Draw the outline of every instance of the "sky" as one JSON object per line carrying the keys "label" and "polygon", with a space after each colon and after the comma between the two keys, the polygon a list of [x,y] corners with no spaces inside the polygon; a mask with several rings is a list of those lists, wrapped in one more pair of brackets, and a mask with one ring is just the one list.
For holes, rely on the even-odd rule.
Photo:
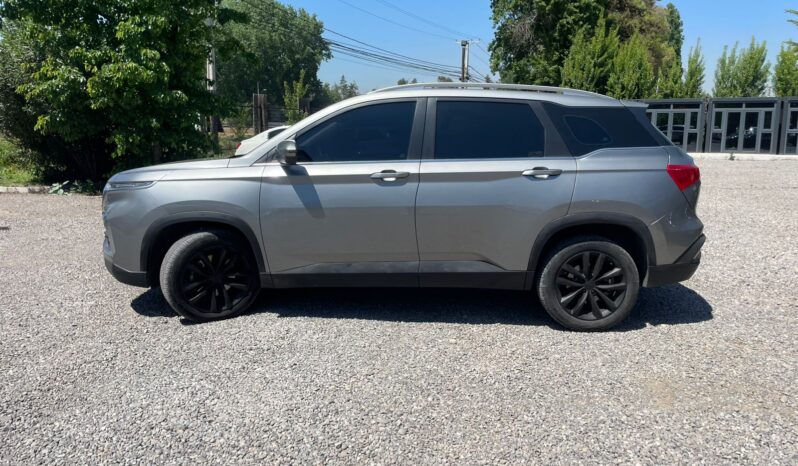
{"label": "sky", "polygon": [[[283,2],[317,15],[327,28],[363,42],[403,55],[436,63],[460,67],[460,45],[457,39],[475,39],[481,41],[471,48],[471,65],[481,74],[489,74],[488,55],[484,52],[493,36],[490,5],[490,0],[280,0]],[[759,41],[767,41],[769,62],[774,65],[781,44],[788,39],[798,41],[798,28],[787,22],[786,8],[798,9],[798,0],[671,0],[679,9],[684,23],[685,39],[683,54],[686,58],[690,48],[700,39],[707,66],[706,91],[711,90],[716,63],[726,45],[732,46],[736,41],[746,47],[753,36]],[[400,78],[416,78],[420,81],[434,81],[437,74],[412,71],[404,71],[381,68],[377,65],[358,63],[356,59],[340,55],[322,64],[318,77],[325,82],[338,81],[342,75],[358,84],[361,92],[392,85]],[[394,5],[421,18],[408,15],[389,5]],[[328,32],[328,38],[338,39]]]}

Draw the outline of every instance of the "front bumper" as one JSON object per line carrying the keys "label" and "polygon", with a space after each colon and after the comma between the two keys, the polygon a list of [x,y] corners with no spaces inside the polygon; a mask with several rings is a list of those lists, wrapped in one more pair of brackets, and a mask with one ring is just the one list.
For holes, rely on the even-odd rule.
{"label": "front bumper", "polygon": [[134,272],[128,271],[114,264],[113,259],[109,256],[104,254],[104,258],[105,266],[114,278],[125,284],[140,287],[149,288],[150,286],[146,272]]}
{"label": "front bumper", "polygon": [[692,277],[700,264],[701,254],[701,250],[707,238],[702,234],[679,258],[675,263],[666,265],[649,266],[644,284],[645,287],[656,287],[681,282],[687,280]]}

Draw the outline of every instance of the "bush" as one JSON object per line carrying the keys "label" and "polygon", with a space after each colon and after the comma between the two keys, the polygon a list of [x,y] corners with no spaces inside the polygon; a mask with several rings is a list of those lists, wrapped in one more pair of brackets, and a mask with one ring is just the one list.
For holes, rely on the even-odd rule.
{"label": "bush", "polygon": [[0,186],[29,185],[38,181],[33,168],[29,151],[22,149],[7,139],[0,137]]}

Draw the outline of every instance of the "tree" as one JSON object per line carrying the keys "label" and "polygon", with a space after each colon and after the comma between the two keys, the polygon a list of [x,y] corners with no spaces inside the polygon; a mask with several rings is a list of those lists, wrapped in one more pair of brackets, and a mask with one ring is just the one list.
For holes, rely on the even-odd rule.
{"label": "tree", "polygon": [[575,37],[571,48],[562,68],[562,86],[602,93],[606,92],[611,66],[617,52],[620,42],[617,32],[617,28],[608,29],[605,20],[602,16],[597,24],[591,37],[589,37],[590,30],[587,26],[580,30]]}
{"label": "tree", "polygon": [[639,99],[652,97],[654,89],[654,73],[648,57],[647,51],[642,39],[639,35],[634,35],[630,40],[621,46],[612,64],[610,77],[608,83],[608,94],[619,99]]}
{"label": "tree", "polygon": [[684,39],[683,23],[679,11],[671,2],[666,5],[667,16],[667,20],[669,27],[668,38],[667,43],[673,50],[676,56],[680,58],[681,56]]}
{"label": "tree", "polygon": [[766,62],[767,51],[765,42],[758,45],[753,37],[749,47],[738,51],[738,44],[735,44],[730,53],[725,46],[716,68],[713,95],[717,97],[739,97],[762,96],[766,90],[770,69],[770,64]]}
{"label": "tree", "polygon": [[359,95],[359,86],[354,82],[348,82],[343,75],[339,81],[340,82],[334,84],[324,83],[322,87],[321,95],[316,99],[315,104],[322,108],[332,104]]}
{"label": "tree", "polygon": [[639,35],[648,53],[649,61],[652,65],[654,73],[659,73],[664,64],[669,64],[679,56],[674,49],[672,43],[681,47],[681,41],[677,39],[679,25],[681,18],[676,21],[679,12],[673,6],[669,12],[668,8],[657,5],[657,0],[607,0],[606,10],[609,24],[619,28],[619,35],[621,42],[625,42],[635,35]]}
{"label": "tree", "polygon": [[414,78],[410,81],[404,78],[400,78],[397,82],[397,85],[415,84],[418,82],[416,78]]}
{"label": "tree", "polygon": [[[773,85],[775,94],[780,97],[789,97],[798,96],[798,43],[792,41],[788,41],[782,45],[774,70]],[[798,10],[787,10],[788,14],[798,16]],[[798,26],[798,19],[788,19],[788,22]]]}
{"label": "tree", "polygon": [[691,48],[688,58],[683,87],[683,97],[688,98],[700,98],[706,96],[703,89],[705,78],[705,64],[701,49],[700,40],[695,47]]}
{"label": "tree", "polygon": [[684,91],[684,84],[682,80],[683,71],[680,61],[675,60],[668,65],[661,68],[657,78],[656,93],[656,98],[678,98],[683,97]]}
{"label": "tree", "polygon": [[213,0],[152,0],[145,2],[134,0],[119,0],[104,8],[94,0],[17,0],[0,4],[0,14],[6,23],[15,22],[26,27],[25,43],[40,60],[25,71],[29,75],[17,90],[36,113],[35,129],[44,135],[51,135],[69,144],[93,148],[94,160],[85,166],[69,167],[82,177],[98,180],[107,174],[112,163],[116,169],[205,153],[210,143],[208,135],[197,129],[202,116],[223,113],[226,109],[208,88],[205,72],[211,46],[216,40],[217,24],[222,25],[232,17]]}
{"label": "tree", "polygon": [[290,86],[288,82],[284,82],[284,106],[287,120],[287,124],[291,125],[303,119],[308,116],[307,112],[302,108],[302,100],[308,95],[309,87],[305,82],[305,70],[300,70],[299,79],[293,82]]}
{"label": "tree", "polygon": [[49,182],[100,177],[99,175],[111,170],[111,158],[106,155],[112,150],[102,141],[90,138],[79,138],[68,142],[61,136],[51,133],[45,134],[34,129],[39,115],[47,114],[49,110],[45,103],[28,101],[17,89],[32,82],[31,71],[38,69],[44,57],[34,49],[33,28],[29,23],[6,20],[3,24],[2,37],[0,37],[0,134],[13,141],[16,145],[26,148],[25,155],[32,159],[26,160],[26,165],[32,166],[37,173],[37,177]]}
{"label": "tree", "polygon": [[791,97],[798,96],[798,47],[784,44],[781,49],[775,66],[774,77],[774,89],[776,96],[783,97]]}
{"label": "tree", "polygon": [[437,78],[437,82],[453,82],[453,79],[450,78],[445,76],[438,76]]}
{"label": "tree", "polygon": [[302,9],[295,9],[273,0],[224,0],[223,5],[247,17],[249,22],[228,23],[223,32],[240,44],[238,52],[218,60],[219,92],[222,97],[240,103],[250,102],[257,89],[266,93],[269,101],[278,102],[283,99],[283,83],[297,81],[301,70],[305,70],[310,89],[315,94],[321,93],[321,84],[316,77],[321,61],[331,58],[329,46],[322,36],[323,24],[313,15]]}
{"label": "tree", "polygon": [[553,85],[557,85],[561,82],[560,69],[571,47],[574,36],[586,25],[595,25],[603,9],[602,1],[593,0],[491,0],[493,23],[496,31],[494,41],[490,44],[492,72],[498,71],[502,82],[510,82]]}
{"label": "tree", "polygon": [[679,12],[674,6],[660,7],[655,0],[491,0],[492,17],[496,33],[494,41],[490,44],[491,58],[491,70],[499,73],[502,82],[532,83],[557,85],[563,81],[561,72],[578,32],[586,27],[591,31],[583,37],[589,37],[602,14],[610,28],[616,28],[621,42],[625,42],[635,35],[639,35],[654,71],[658,73],[663,63],[669,64],[679,56],[675,49],[681,49],[683,38],[683,28]]}

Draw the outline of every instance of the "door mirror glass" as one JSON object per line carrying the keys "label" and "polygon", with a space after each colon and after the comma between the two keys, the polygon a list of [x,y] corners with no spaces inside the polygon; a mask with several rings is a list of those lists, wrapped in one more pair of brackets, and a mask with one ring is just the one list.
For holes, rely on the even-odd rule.
{"label": "door mirror glass", "polygon": [[276,155],[276,159],[283,165],[295,165],[297,161],[297,150],[295,141],[291,140],[284,140],[279,143],[277,147]]}

